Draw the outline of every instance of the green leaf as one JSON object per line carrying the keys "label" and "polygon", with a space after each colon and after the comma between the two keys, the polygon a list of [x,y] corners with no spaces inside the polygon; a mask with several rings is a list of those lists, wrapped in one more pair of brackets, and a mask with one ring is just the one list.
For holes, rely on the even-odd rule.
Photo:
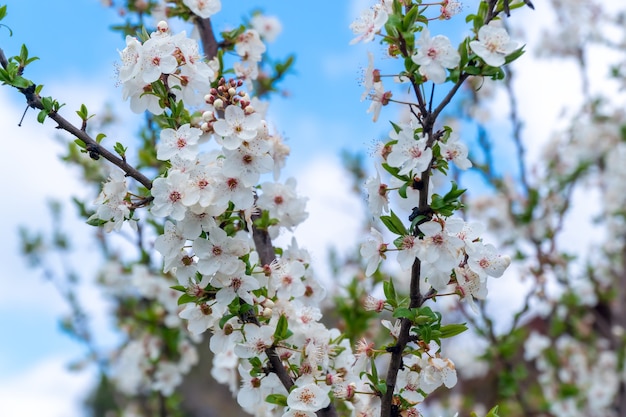
{"label": "green leaf", "polygon": [[[399,174],[400,168],[394,167],[391,166],[386,163],[382,163],[382,167],[389,173],[396,178],[397,178],[403,181],[407,182],[411,180],[407,175],[401,175]],[[388,144],[392,144],[395,142],[393,141]]]}
{"label": "green leaf", "polygon": [[472,66],[467,66],[469,67],[464,68],[464,72],[471,75],[480,75],[482,71],[481,68],[476,67]]}
{"label": "green leaf", "polygon": [[406,182],[399,188],[398,192],[401,197],[405,199],[407,198],[407,189],[410,183]]}
{"label": "green leaf", "polygon": [[114,146],[114,151],[119,154],[122,158],[125,158],[125,155],[128,148],[123,146],[121,143],[117,142],[116,143]]}
{"label": "green leaf", "polygon": [[97,218],[91,218],[87,220],[86,223],[91,226],[99,227],[107,223],[107,221]]}
{"label": "green leaf", "polygon": [[406,31],[411,29],[415,23],[419,14],[419,9],[415,4],[404,17],[403,22],[403,30]]}
{"label": "green leaf", "polygon": [[409,234],[404,225],[397,215],[391,210],[389,216],[381,216],[380,218],[383,223],[388,229],[390,231],[398,235],[403,236]]}
{"label": "green leaf", "polygon": [[196,297],[186,293],[185,293],[181,295],[178,300],[178,305],[186,304],[188,303],[192,303],[196,301]]}
{"label": "green leaf", "polygon": [[467,330],[469,328],[464,324],[449,324],[440,327],[441,336],[439,337],[444,338],[449,338],[457,335]]}
{"label": "green leaf", "polygon": [[383,282],[383,288],[386,299],[386,301],[390,306],[395,308],[397,305],[397,296],[393,282],[391,278],[387,281]]}
{"label": "green leaf", "polygon": [[100,144],[102,140],[106,137],[106,134],[102,133],[99,133],[96,137],[96,141],[99,145]]}
{"label": "green leaf", "polygon": [[411,320],[412,320],[416,317],[416,313],[414,309],[413,309],[401,307],[394,310],[393,315],[394,318],[405,318]]}
{"label": "green leaf", "polygon": [[277,342],[286,339],[288,336],[288,323],[287,319],[285,315],[281,314],[278,320],[274,334],[274,341]]}
{"label": "green leaf", "polygon": [[74,142],[78,147],[82,149],[86,149],[86,145],[85,144],[82,140],[78,139],[77,138]]}
{"label": "green leaf", "polygon": [[88,112],[87,107],[83,104],[82,103],[80,109],[76,111],[77,115],[82,119],[80,120],[86,121],[88,118]]}
{"label": "green leaf", "polygon": [[16,76],[13,80],[11,84],[15,87],[18,88],[25,89],[29,87],[33,84],[32,81],[20,76]]}
{"label": "green leaf", "polygon": [[7,13],[7,5],[2,5],[4,6],[0,6],[0,20],[4,19],[6,17]]}
{"label": "green leaf", "polygon": [[226,323],[232,318],[236,316],[235,314],[226,314],[220,319],[219,324],[220,329],[223,329]]}
{"label": "green leaf", "polygon": [[525,53],[525,52],[522,47],[510,54],[505,57],[505,64],[510,64],[508,63],[512,62],[517,59]]}
{"label": "green leaf", "polygon": [[499,417],[498,412],[498,410],[499,406],[494,406],[485,417]]}
{"label": "green leaf", "polygon": [[46,110],[42,110],[38,113],[37,120],[39,123],[43,124],[48,114],[48,113]]}
{"label": "green leaf", "polygon": [[274,404],[285,407],[287,406],[287,398],[285,395],[281,394],[269,394],[265,399],[265,401],[271,404]]}
{"label": "green leaf", "polygon": [[402,129],[402,127],[398,125],[391,121],[389,122],[397,135]]}

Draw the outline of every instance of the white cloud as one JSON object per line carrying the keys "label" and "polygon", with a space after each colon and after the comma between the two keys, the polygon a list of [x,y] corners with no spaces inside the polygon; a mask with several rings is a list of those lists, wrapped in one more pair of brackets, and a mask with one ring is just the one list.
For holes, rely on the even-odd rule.
{"label": "white cloud", "polygon": [[[326,282],[331,278],[327,260],[329,248],[334,247],[341,253],[354,249],[358,241],[363,222],[363,204],[357,196],[350,189],[352,181],[344,170],[336,156],[320,154],[300,169],[297,176],[299,194],[308,197],[307,208],[310,217],[296,229],[295,233],[299,246],[307,249],[311,252],[313,260],[313,266],[319,278]],[[288,243],[292,237],[285,235],[277,242],[281,244]]]}
{"label": "white cloud", "polygon": [[76,417],[84,415],[80,405],[93,383],[94,375],[88,371],[71,372],[65,367],[69,358],[59,357],[50,357],[44,361],[35,364],[18,375],[5,375],[0,380],[0,415],[4,416],[35,417]]}

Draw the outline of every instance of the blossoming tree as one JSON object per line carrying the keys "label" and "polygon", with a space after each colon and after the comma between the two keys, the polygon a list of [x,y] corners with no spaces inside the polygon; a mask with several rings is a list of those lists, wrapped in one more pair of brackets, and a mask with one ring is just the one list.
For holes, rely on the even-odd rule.
{"label": "blossoming tree", "polygon": [[[501,239],[528,262],[528,273],[537,280],[509,333],[497,334],[484,308],[488,277],[501,277],[512,259],[484,239],[485,227],[464,217],[464,189],[449,177],[472,167],[467,143],[441,120],[463,87],[507,79],[504,66],[522,56],[522,45],[510,37],[504,21],[516,9],[532,5],[529,1],[484,0],[466,18],[469,33],[456,45],[432,21],[452,21],[461,10],[459,2],[381,1],[364,11],[352,25],[354,42],[380,42],[393,59],[394,69],[382,71],[371,53],[363,84],[375,122],[386,105],[400,113],[376,153],[376,174],[364,182],[373,221],[359,251],[362,274],[347,291],[363,300],[362,308],[339,310],[345,325],[337,327],[323,321],[324,286],[314,277],[315,264],[295,239],[285,247],[275,246],[275,238],[306,220],[305,200],[293,179],[280,181],[289,148],[266,121],[265,103],[291,65],[292,59],[270,65],[264,59],[266,47],[281,29],[278,20],[257,13],[246,24],[215,36],[210,20],[222,7],[219,0],[179,0],[161,2],[129,2],[123,6],[134,14],[156,16],[152,30],[128,23],[118,76],[132,112],[148,114],[146,129],[139,143],[109,143],[104,132],[90,132],[91,115],[84,105],[78,111],[80,126],[65,118],[60,101],[43,95],[43,87],[27,77],[31,58],[26,47],[10,59],[0,49],[0,79],[24,95],[29,106],[39,110],[38,121],[50,119],[76,139],[68,159],[82,166],[87,177],[103,183],[94,204],[79,204],[88,223],[112,234],[124,229],[135,233],[139,256],[118,257],[102,275],[105,285],[118,299],[120,325],[128,339],[108,364],[105,374],[126,397],[116,405],[119,415],[178,415],[180,401],[174,393],[198,359],[197,343],[205,338],[213,355],[212,376],[231,389],[243,411],[260,416],[419,416],[427,399],[442,385],[452,389],[458,382],[457,368],[445,350],[445,339],[459,340],[468,323],[492,344],[485,355],[504,370],[497,376],[509,391],[530,381],[513,372],[515,346],[526,340],[525,360],[536,361],[542,393],[518,393],[512,411],[532,415],[576,410],[584,400],[590,414],[613,407],[623,381],[616,376],[604,396],[583,397],[583,387],[600,389],[595,378],[583,378],[597,352],[604,367],[619,369],[621,336],[602,333],[589,352],[566,330],[545,335],[517,326],[534,299],[544,299],[545,275],[570,261],[552,246],[570,201],[562,190],[572,188],[594,162],[619,171],[619,152],[599,151],[592,161],[560,161],[555,155],[537,186],[532,186],[520,170],[521,192],[494,172],[487,142],[482,142],[485,162],[476,167],[496,190],[490,207],[506,207],[495,219],[507,222],[499,237],[507,237],[514,231],[524,238]],[[553,309],[560,318],[574,308],[599,306],[601,299],[583,300],[567,287]],[[199,40],[171,31],[172,18],[193,22]],[[460,298],[462,317],[436,307],[435,301]],[[557,373],[561,354],[574,352],[576,361],[570,374]],[[606,294],[611,280],[599,280],[593,270],[590,293]],[[619,199],[608,199],[607,215],[619,223]],[[602,183],[602,189],[614,197],[620,181]],[[139,148],[137,161],[128,161],[127,152],[130,146]],[[601,118],[602,113],[590,106],[589,119]],[[607,251],[607,255],[618,255],[623,245]],[[478,108],[483,100],[479,93],[472,95]],[[0,20],[6,16],[6,6],[0,8]],[[546,403],[528,404],[539,397]],[[556,204],[543,205],[541,197]],[[552,348],[552,356],[539,356]],[[509,402],[504,393],[497,401]]]}

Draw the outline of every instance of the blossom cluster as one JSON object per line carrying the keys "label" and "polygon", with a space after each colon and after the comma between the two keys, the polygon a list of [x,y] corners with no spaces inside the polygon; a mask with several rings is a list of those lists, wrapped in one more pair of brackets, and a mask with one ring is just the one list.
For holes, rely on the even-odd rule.
{"label": "blossom cluster", "polygon": [[[134,112],[149,111],[164,118],[154,153],[165,169],[152,183],[150,213],[164,225],[153,245],[161,257],[164,274],[178,293],[176,307],[162,283],[138,283],[143,297],[169,303],[163,318],[166,326],[176,326],[180,317],[194,339],[210,333],[209,349],[214,353],[213,377],[231,388],[242,408],[258,415],[311,416],[331,405],[331,399],[342,400],[354,415],[378,415],[385,407],[376,368],[389,356],[400,359],[396,383],[389,391],[409,415],[418,415],[417,406],[439,386],[453,387],[458,379],[453,361],[441,354],[439,336],[423,339],[418,326],[404,326],[410,314],[418,314],[445,338],[440,316],[421,304],[402,311],[396,323],[381,319],[388,340],[400,341],[400,331],[408,331],[408,339],[398,348],[378,349],[364,338],[355,347],[341,331],[321,324],[321,304],[326,292],[314,277],[310,255],[293,241],[288,248],[259,247],[259,241],[275,238],[306,220],[305,199],[298,196],[293,178],[279,183],[280,170],[289,151],[278,135],[270,133],[261,102],[248,94],[265,50],[263,39],[270,41],[281,28],[276,21],[255,15],[249,28],[232,31],[233,50],[241,60],[233,64],[234,80],[222,78],[224,62],[216,58],[207,63],[200,56],[198,44],[183,33],[172,35],[165,21],[143,42],[127,36],[118,77]],[[473,299],[485,299],[487,276],[500,277],[511,260],[480,240],[481,227],[446,214],[431,211],[407,230],[395,224],[399,237],[392,244],[384,242],[382,234],[372,227],[372,237],[360,248],[370,277],[390,250],[397,251],[397,263],[406,271],[421,261],[421,280],[441,294],[453,283],[457,294],[474,306]],[[389,189],[402,189],[399,206],[413,212],[424,193],[433,199],[432,186],[416,187],[422,175],[429,176],[434,168],[445,171],[451,163],[462,170],[471,167],[466,146],[448,130],[435,133],[415,111],[411,122],[395,126],[383,148],[383,166],[400,184],[387,187],[379,177],[368,180],[369,204],[376,218],[389,211]],[[124,369],[117,370],[129,393],[147,386],[169,396],[193,361],[193,350],[179,340],[178,363],[161,356],[157,340],[150,334],[139,334],[139,340],[129,342],[119,356]],[[461,56],[445,35],[431,36],[428,27],[419,27],[420,36],[406,58],[416,69],[410,76],[413,82],[444,84],[461,64]],[[471,43],[475,56],[473,65],[502,65],[514,46],[502,28],[491,28],[484,24]],[[100,220],[115,230],[129,217],[128,192],[122,177],[114,175],[101,194],[94,220]],[[352,42],[371,41],[395,12],[393,2],[382,1],[364,13],[351,27],[359,36]],[[375,120],[381,107],[392,101],[371,58],[365,81]],[[183,2],[199,17],[208,17],[222,6],[217,2]],[[442,2],[440,19],[448,19],[459,10],[456,2]],[[398,308],[394,295],[376,303],[375,311]],[[188,117],[173,117],[183,105],[196,111]],[[464,325],[450,325],[447,334],[465,330]],[[264,181],[272,173],[274,181]]]}
{"label": "blossom cluster", "polygon": [[155,83],[160,82],[167,86],[178,100],[184,99],[190,105],[200,104],[204,96],[203,92],[207,92],[216,76],[215,69],[202,60],[197,41],[188,38],[184,32],[171,36],[167,22],[162,21],[146,41],[142,43],[136,37],[126,36],[126,48],[120,52],[122,64],[119,70],[119,80],[123,87],[123,99],[130,99],[130,108],[138,114],[147,110],[154,114],[162,114],[166,106],[158,92],[158,87]]}

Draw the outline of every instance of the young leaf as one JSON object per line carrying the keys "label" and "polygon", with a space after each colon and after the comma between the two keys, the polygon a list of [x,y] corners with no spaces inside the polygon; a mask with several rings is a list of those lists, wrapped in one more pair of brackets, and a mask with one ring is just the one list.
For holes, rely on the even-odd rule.
{"label": "young leaf", "polygon": [[281,394],[269,394],[265,399],[265,401],[271,404],[274,404],[285,407],[287,406],[287,398],[285,395]]}
{"label": "young leaf", "polygon": [[391,232],[401,236],[409,234],[404,225],[397,215],[391,210],[389,216],[381,216],[380,218],[383,223]]}
{"label": "young leaf", "polygon": [[449,324],[447,325],[441,326],[440,330],[441,334],[440,338],[449,338],[457,335],[467,330],[469,328],[464,324]]}
{"label": "young leaf", "polygon": [[387,281],[383,282],[383,288],[386,299],[386,302],[392,307],[396,307],[397,305],[397,297],[394,285],[392,280],[391,277],[389,281]]}
{"label": "young leaf", "polygon": [[186,293],[183,293],[179,298],[177,304],[180,305],[195,302],[196,300],[196,298]]}
{"label": "young leaf", "polygon": [[277,342],[286,339],[288,334],[288,322],[286,318],[286,316],[281,314],[278,320],[274,334],[274,341]]}

